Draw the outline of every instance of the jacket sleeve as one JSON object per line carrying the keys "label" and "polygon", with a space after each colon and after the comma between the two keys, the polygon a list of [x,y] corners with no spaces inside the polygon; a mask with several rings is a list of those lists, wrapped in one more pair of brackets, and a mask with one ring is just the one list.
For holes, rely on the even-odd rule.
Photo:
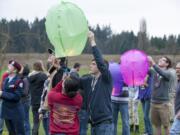
{"label": "jacket sleeve", "polygon": [[60,82],[53,88],[49,91],[47,96],[49,97],[47,97],[48,101],[48,106],[51,107],[52,107],[54,100],[54,99],[57,94],[57,93],[61,93],[62,89],[62,81]]}
{"label": "jacket sleeve", "polygon": [[15,89],[13,93],[8,92],[4,91],[2,93],[1,98],[6,100],[13,101],[17,102],[18,101],[21,99],[23,90],[23,86],[20,86],[23,84],[20,84],[24,82],[20,82],[16,89]]}
{"label": "jacket sleeve", "polygon": [[83,102],[83,101],[82,97],[80,93],[78,93],[78,101],[77,99],[78,103],[78,109],[77,107],[78,111],[81,109]]}
{"label": "jacket sleeve", "polygon": [[54,100],[53,102],[54,90],[53,89],[48,93],[47,97],[48,95],[47,100],[48,98],[48,105],[51,109],[53,105]]}
{"label": "jacket sleeve", "polygon": [[52,90],[59,92],[62,92],[62,85],[63,81],[60,81]]}
{"label": "jacket sleeve", "polygon": [[49,84],[49,80],[48,79],[44,82],[44,86],[43,91],[41,96],[41,100],[40,104],[39,113],[42,113],[43,111],[44,103],[46,102],[47,98],[48,91],[49,87],[48,88]]}
{"label": "jacket sleeve", "polygon": [[83,92],[86,88],[87,90],[88,85],[86,84],[90,83],[90,81],[92,76],[90,74],[86,74],[81,77],[80,77],[75,76],[75,78],[79,80],[79,87]]}
{"label": "jacket sleeve", "polygon": [[171,76],[169,71],[161,70],[163,69],[159,68],[159,66],[155,65],[153,66],[156,72],[164,78],[168,80],[170,80],[170,78]]}
{"label": "jacket sleeve", "polygon": [[23,79],[24,85],[23,96],[27,96],[29,92],[29,82],[27,78],[25,78]]}
{"label": "jacket sleeve", "polygon": [[111,75],[107,65],[105,63],[102,57],[102,55],[99,50],[95,45],[93,48],[92,46],[93,55],[96,62],[98,68],[102,75],[102,78],[107,81],[111,81]]}

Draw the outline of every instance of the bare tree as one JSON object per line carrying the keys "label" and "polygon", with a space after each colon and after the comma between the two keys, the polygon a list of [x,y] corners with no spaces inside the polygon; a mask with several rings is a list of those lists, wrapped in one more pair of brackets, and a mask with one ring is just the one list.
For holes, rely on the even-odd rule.
{"label": "bare tree", "polygon": [[10,38],[9,34],[1,32],[0,35],[0,72],[2,69],[5,61],[6,53],[5,51],[9,43],[10,39]]}
{"label": "bare tree", "polygon": [[149,42],[147,35],[147,29],[146,20],[143,18],[140,22],[140,29],[138,33],[138,49],[143,50],[147,50]]}

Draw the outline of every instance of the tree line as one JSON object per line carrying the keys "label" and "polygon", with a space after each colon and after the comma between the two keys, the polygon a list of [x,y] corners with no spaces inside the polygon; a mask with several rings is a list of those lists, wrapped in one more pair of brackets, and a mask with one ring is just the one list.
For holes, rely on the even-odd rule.
{"label": "tree line", "polygon": [[[93,27],[89,26],[90,30],[92,30],[95,34],[98,45],[104,54],[120,54],[130,49],[139,49],[144,51],[150,54],[178,54],[180,47],[180,34],[176,36],[177,35],[170,35],[161,37],[153,36],[149,37],[146,30],[146,21],[142,20],[140,23],[140,30],[136,36],[133,31],[123,31],[120,33],[113,33],[113,32],[110,26],[101,26],[97,25]],[[8,21],[5,19],[0,19],[0,51],[8,53],[42,53],[46,52],[48,48],[53,48],[47,36],[45,28],[45,19],[39,20],[37,17],[31,24],[27,21],[22,19],[16,20],[12,20]],[[90,53],[91,49],[87,46],[86,46],[83,53]]]}

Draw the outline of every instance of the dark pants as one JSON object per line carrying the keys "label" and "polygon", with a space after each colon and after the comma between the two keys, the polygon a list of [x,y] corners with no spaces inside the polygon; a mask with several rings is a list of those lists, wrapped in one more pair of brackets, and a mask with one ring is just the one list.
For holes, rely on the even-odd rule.
{"label": "dark pants", "polygon": [[[4,119],[0,117],[0,135],[2,135],[3,131],[4,123]],[[0,98],[0,115],[2,111],[2,100]]]}
{"label": "dark pants", "polygon": [[43,123],[43,126],[45,134],[45,135],[49,135],[49,117],[45,118],[43,118],[43,122],[42,120]]}
{"label": "dark pants", "polygon": [[25,135],[24,126],[24,121],[20,119],[18,120],[13,120],[15,119],[9,120],[5,119],[6,126],[8,130],[9,134],[10,135]]}
{"label": "dark pants", "polygon": [[32,106],[33,120],[33,126],[32,131],[32,135],[38,135],[39,125],[40,127],[39,115],[38,110],[40,106],[41,105],[35,105],[37,106]]}
{"label": "dark pants", "polygon": [[79,113],[80,127],[80,135],[87,135],[88,126],[88,122],[89,116],[87,111],[82,109]]}
{"label": "dark pants", "polygon": [[29,114],[30,104],[30,100],[26,100],[28,101],[25,101],[21,104],[23,104],[24,112],[25,119],[24,120],[25,135],[31,135],[31,130],[29,118]]}

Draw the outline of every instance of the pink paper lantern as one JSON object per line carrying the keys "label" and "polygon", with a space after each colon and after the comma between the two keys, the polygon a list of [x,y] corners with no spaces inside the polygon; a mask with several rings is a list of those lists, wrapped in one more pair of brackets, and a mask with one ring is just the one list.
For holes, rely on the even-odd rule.
{"label": "pink paper lantern", "polygon": [[121,72],[125,83],[130,86],[138,86],[144,84],[144,80],[146,76],[149,69],[149,64],[147,56],[144,52],[137,50],[132,50],[125,52],[121,57]]}

